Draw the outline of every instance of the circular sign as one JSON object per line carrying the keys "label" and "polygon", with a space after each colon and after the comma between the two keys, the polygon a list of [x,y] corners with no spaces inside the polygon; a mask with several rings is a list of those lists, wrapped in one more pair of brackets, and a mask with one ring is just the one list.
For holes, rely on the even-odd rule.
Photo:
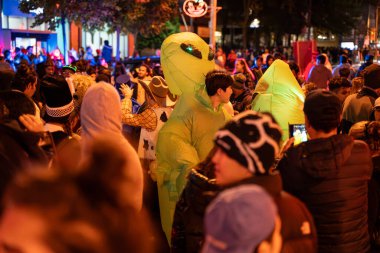
{"label": "circular sign", "polygon": [[195,18],[204,16],[207,12],[208,8],[207,4],[202,0],[186,0],[183,5],[183,10],[185,13],[187,15]]}

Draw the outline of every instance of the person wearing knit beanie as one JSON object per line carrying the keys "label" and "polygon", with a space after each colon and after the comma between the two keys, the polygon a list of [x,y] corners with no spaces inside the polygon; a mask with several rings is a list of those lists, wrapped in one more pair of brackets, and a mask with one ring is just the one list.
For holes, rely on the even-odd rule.
{"label": "person wearing knit beanie", "polygon": [[216,180],[218,184],[225,185],[256,175],[266,175],[270,174],[276,156],[279,152],[279,145],[282,135],[281,129],[270,114],[263,114],[252,111],[246,111],[236,116],[216,133],[215,140],[215,144],[218,148],[213,158],[215,169]]}
{"label": "person wearing knit beanie", "polygon": [[[275,201],[283,227],[281,230],[281,236],[283,240],[282,252],[304,252],[317,253],[316,247],[317,243],[316,230],[311,215],[303,203],[291,195],[283,191],[282,186],[281,176],[275,168],[275,159],[280,152],[280,142],[282,138],[282,133],[281,129],[270,113],[260,113],[248,110],[236,116],[216,133],[214,141],[216,150],[212,160],[214,166],[215,182],[220,187],[225,190],[231,189],[245,185],[251,185],[260,186],[268,193],[272,196]],[[222,252],[254,252],[252,251],[224,251]],[[218,223],[214,223],[214,227],[218,227]],[[217,251],[204,251],[208,253]]]}

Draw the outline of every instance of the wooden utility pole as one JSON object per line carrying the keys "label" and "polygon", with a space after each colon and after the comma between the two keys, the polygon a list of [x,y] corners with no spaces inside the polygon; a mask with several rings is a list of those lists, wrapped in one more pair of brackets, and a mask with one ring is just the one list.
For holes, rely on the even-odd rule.
{"label": "wooden utility pole", "polygon": [[210,3],[210,26],[209,24],[210,32],[210,37],[209,44],[211,48],[215,49],[215,43],[216,43],[215,39],[215,35],[217,20],[217,0],[211,0]]}

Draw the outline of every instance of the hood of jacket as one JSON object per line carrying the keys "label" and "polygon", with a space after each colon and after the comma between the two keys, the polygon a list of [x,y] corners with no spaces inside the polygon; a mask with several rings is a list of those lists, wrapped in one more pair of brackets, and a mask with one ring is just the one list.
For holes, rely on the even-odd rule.
{"label": "hood of jacket", "polygon": [[[353,138],[347,135],[335,135],[331,137],[312,140],[302,143],[293,149],[289,150],[289,153],[296,152],[296,156],[291,156],[300,158],[296,160],[292,159],[295,166],[303,169],[306,173],[315,178],[327,178],[336,176],[341,166],[347,161],[351,154],[351,151],[354,145],[354,141]],[[286,155],[290,155],[287,152]]]}
{"label": "hood of jacket", "polygon": [[87,138],[88,137],[93,138],[97,135],[102,134],[121,135],[122,126],[121,107],[119,95],[116,90],[112,85],[105,82],[101,82],[94,84],[89,88],[85,94],[81,109],[81,122],[83,129],[83,137]]}

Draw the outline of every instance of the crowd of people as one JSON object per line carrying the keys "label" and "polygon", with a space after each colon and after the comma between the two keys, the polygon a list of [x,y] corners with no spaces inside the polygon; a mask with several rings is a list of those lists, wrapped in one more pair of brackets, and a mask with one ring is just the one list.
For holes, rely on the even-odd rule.
{"label": "crowd of people", "polygon": [[[127,69],[122,62],[112,62],[112,48],[107,43],[99,55],[107,64],[102,65],[88,49],[80,58],[59,69],[52,56],[39,63],[30,55],[22,53],[11,61],[6,50],[0,61],[0,252],[47,253],[105,252],[178,253],[250,253],[343,252],[347,253],[376,252],[380,246],[380,97],[380,65],[373,63],[373,56],[367,55],[364,63],[357,71],[350,65],[348,55],[341,54],[339,65],[333,69],[326,55],[314,53],[306,77],[295,62],[286,61],[281,53],[257,55],[252,63],[244,57],[223,56],[222,49],[215,52],[196,34],[186,32],[171,35],[162,43],[160,64],[143,63],[135,69]],[[289,125],[296,125],[307,132],[307,140],[298,143],[296,134]]]}

